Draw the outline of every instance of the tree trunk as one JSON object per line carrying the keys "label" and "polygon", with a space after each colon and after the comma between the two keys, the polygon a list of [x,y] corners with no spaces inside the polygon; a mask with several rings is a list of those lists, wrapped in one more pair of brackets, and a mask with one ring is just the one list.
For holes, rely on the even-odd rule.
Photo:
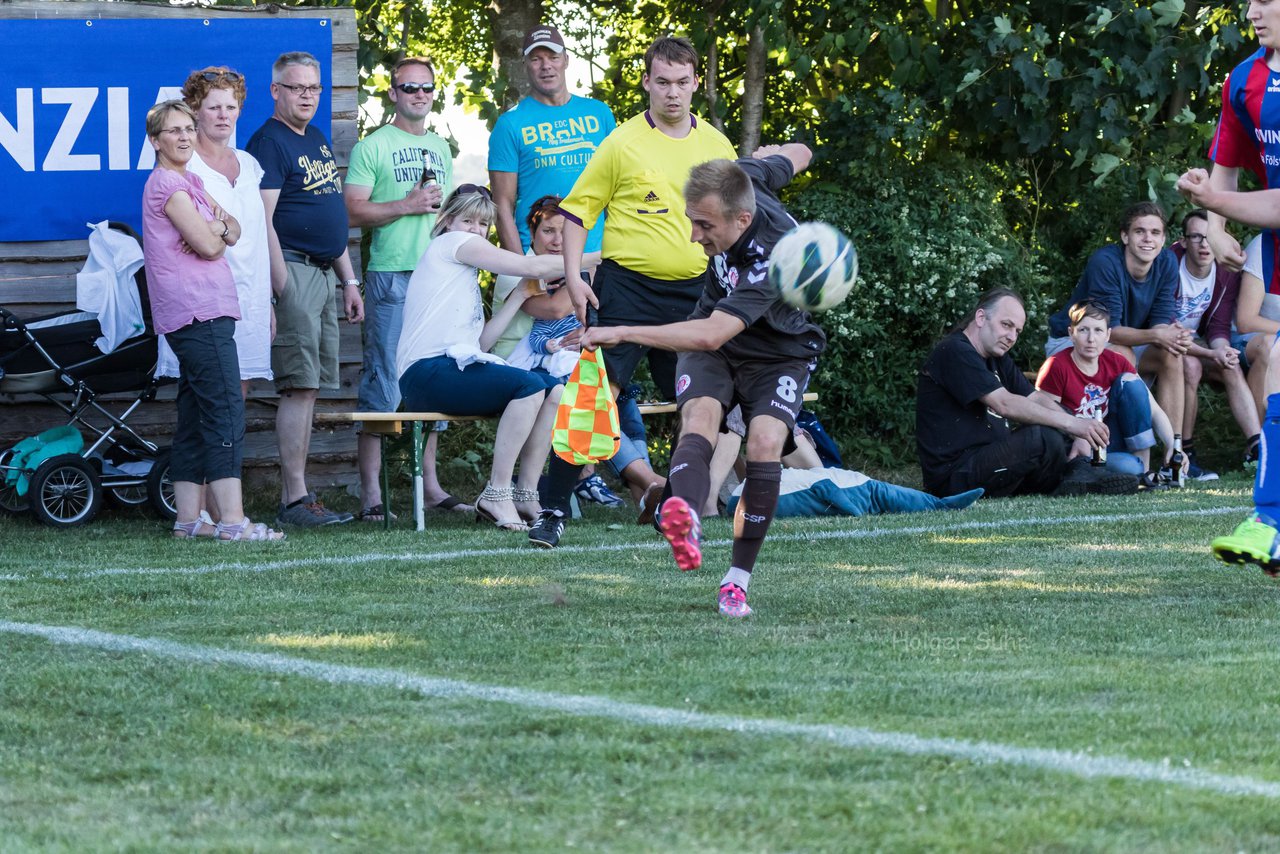
{"label": "tree trunk", "polygon": [[759,147],[765,99],[764,94],[766,59],[766,47],[763,27],[757,26],[750,31],[743,80],[743,94],[741,142],[739,150],[741,156],[746,156]]}
{"label": "tree trunk", "polygon": [[525,34],[534,27],[543,22],[544,5],[542,0],[490,0],[486,10],[493,35],[494,61],[499,73],[499,84],[506,82],[500,94],[500,108],[503,112],[515,105],[528,89],[521,48]]}
{"label": "tree trunk", "polygon": [[709,42],[706,52],[704,84],[704,91],[707,102],[708,117],[714,127],[723,132],[723,121],[717,110],[719,95],[718,87],[719,63],[718,44],[716,38],[716,18],[721,2],[707,3],[705,18]]}

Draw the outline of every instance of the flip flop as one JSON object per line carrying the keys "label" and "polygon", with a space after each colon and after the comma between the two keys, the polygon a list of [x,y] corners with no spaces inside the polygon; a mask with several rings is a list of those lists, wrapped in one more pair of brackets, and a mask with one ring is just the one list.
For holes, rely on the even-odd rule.
{"label": "flip flop", "polygon": [[[389,513],[382,502],[362,510],[356,514],[356,519],[360,521],[373,522],[384,522]],[[395,521],[399,518],[393,513],[389,514],[391,521]]]}
{"label": "flip flop", "polygon": [[426,505],[425,509],[432,510],[451,511],[469,514],[475,511],[474,506],[467,504],[461,500],[447,493],[445,497],[435,504]]}

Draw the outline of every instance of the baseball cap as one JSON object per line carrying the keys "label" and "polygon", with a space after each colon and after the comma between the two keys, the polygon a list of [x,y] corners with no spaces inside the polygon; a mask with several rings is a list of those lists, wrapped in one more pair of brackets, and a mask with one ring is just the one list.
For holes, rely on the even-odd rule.
{"label": "baseball cap", "polygon": [[555,27],[540,25],[528,31],[524,39],[522,51],[526,57],[534,48],[543,47],[549,49],[558,54],[565,52],[565,43],[559,31]]}

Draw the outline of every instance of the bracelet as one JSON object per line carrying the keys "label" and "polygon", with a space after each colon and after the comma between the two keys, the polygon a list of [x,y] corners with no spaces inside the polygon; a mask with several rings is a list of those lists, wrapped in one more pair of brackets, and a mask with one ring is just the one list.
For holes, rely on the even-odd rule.
{"label": "bracelet", "polygon": [[360,280],[356,279],[350,279],[346,280],[336,287],[343,288],[347,286],[353,286],[360,287]]}

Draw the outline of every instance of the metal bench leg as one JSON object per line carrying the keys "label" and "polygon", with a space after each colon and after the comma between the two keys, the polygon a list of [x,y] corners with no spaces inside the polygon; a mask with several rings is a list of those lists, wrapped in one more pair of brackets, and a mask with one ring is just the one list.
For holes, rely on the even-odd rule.
{"label": "metal bench leg", "polygon": [[381,489],[383,500],[384,511],[383,530],[391,530],[391,511],[387,454],[387,436],[383,434],[378,434],[380,446],[381,472]]}
{"label": "metal bench leg", "polygon": [[425,517],[423,501],[423,471],[424,437],[421,421],[414,420],[412,424],[412,436],[413,452],[412,465],[413,487],[413,502],[415,525],[415,530],[420,532],[425,530]]}

